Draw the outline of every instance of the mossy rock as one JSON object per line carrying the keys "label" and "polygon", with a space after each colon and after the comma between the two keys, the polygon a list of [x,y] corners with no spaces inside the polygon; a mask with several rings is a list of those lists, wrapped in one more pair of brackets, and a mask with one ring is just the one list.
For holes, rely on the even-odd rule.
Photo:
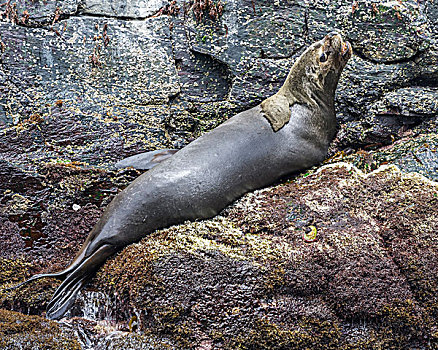
{"label": "mossy rock", "polygon": [[34,349],[57,350],[81,350],[82,348],[73,331],[68,330],[57,323],[38,316],[28,316],[16,312],[0,309],[0,348],[5,350]]}
{"label": "mossy rock", "polygon": [[[417,174],[405,174],[393,166],[384,166],[367,175],[348,163],[336,163],[305,174],[295,180],[246,195],[214,219],[182,224],[158,231],[136,244],[129,246],[106,263],[93,282],[94,287],[113,297],[111,303],[119,305],[114,317],[125,323],[135,311],[140,313],[140,328],[158,336],[169,335],[184,348],[205,342],[224,349],[366,349],[378,344],[387,349],[400,349],[430,343],[435,344],[436,311],[438,284],[436,266],[437,248],[435,244],[438,223],[433,213],[438,194],[437,184]],[[316,226],[317,240],[310,243],[303,241],[303,235],[309,226]]]}

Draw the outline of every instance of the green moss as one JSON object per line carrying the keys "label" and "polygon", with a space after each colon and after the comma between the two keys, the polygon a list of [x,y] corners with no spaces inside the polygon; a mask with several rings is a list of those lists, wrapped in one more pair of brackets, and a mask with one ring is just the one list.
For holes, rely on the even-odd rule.
{"label": "green moss", "polygon": [[14,312],[0,309],[0,348],[5,349],[23,349],[68,350],[80,350],[81,346],[72,332],[67,332],[61,329],[57,323],[37,316],[29,316]]}
{"label": "green moss", "polygon": [[4,290],[23,281],[29,277],[29,270],[31,265],[22,259],[11,260],[9,259],[0,259],[0,306],[6,308],[13,308],[34,313],[38,313],[43,311],[47,302],[51,297],[55,290],[55,286],[60,282],[54,279],[45,279],[36,281],[19,288],[10,290]]}
{"label": "green moss", "polygon": [[284,277],[285,275],[285,270],[283,266],[279,265],[274,267],[267,273],[267,277],[265,280],[265,285],[268,291],[272,291],[273,292],[278,289],[282,287],[285,283]]}
{"label": "green moss", "polygon": [[228,348],[231,349],[254,349],[291,350],[295,349],[299,350],[308,349],[316,350],[321,349],[327,350],[334,349],[339,349],[339,343],[340,333],[337,325],[327,321],[322,322],[316,319],[310,318],[305,318],[298,323],[298,330],[287,330],[273,323],[266,319],[260,319],[256,321],[253,328],[246,337],[239,339]]}
{"label": "green moss", "polygon": [[425,339],[426,337],[425,331],[430,327],[430,321],[427,316],[422,314],[415,302],[410,300],[394,302],[392,305],[386,305],[378,316],[380,317],[379,328],[379,338],[383,340],[386,344],[386,349],[397,349],[409,347],[413,339]]}
{"label": "green moss", "polygon": [[364,340],[360,340],[356,342],[349,344],[345,344],[338,349],[340,350],[369,350],[382,349],[381,344],[381,343],[378,338],[372,337],[367,338],[369,339]]}

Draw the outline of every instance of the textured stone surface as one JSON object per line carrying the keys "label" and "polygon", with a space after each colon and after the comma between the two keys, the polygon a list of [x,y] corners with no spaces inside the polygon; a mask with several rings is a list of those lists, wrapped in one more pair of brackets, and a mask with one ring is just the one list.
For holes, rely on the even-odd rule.
{"label": "textured stone surface", "polygon": [[[226,2],[223,14],[213,21],[206,11],[200,23],[189,10],[190,3],[160,1],[108,2],[90,1],[82,2],[17,2],[15,18],[3,4],[0,40],[3,44],[0,68],[0,125],[14,128],[26,120],[43,121],[54,129],[60,121],[49,122],[62,101],[65,123],[81,120],[82,134],[87,134],[88,146],[85,151],[74,147],[65,157],[74,160],[83,160],[96,164],[99,157],[121,158],[144,150],[172,146],[180,147],[215,125],[217,103],[221,104],[221,115],[231,115],[237,111],[253,106],[274,92],[285,78],[294,58],[310,43],[333,30],[341,30],[352,43],[356,54],[347,67],[337,94],[338,116],[343,128],[351,128],[351,121],[362,132],[368,128],[367,123],[373,115],[369,108],[389,92],[406,87],[418,88],[413,99],[421,98],[421,89],[435,88],[438,75],[435,5],[433,1],[418,2],[412,0],[400,2],[329,1],[250,1],[235,0]],[[351,138],[343,140],[343,147],[361,145],[369,141]],[[49,135],[31,137],[35,147],[41,149],[42,139]],[[391,140],[390,132],[382,131],[378,137],[386,142]],[[29,14],[28,20],[22,21],[24,10]]]}
{"label": "textured stone surface", "polygon": [[81,13],[93,15],[131,19],[138,19],[150,17],[155,14],[164,6],[169,2],[165,0],[150,0],[146,1],[142,0],[133,0],[122,1],[112,0],[108,1],[96,0],[87,0],[82,2],[81,7]]}
{"label": "textured stone surface", "polygon": [[354,41],[356,50],[362,55],[373,62],[386,63],[408,60],[417,55],[429,45],[428,37],[430,29],[422,9],[417,1],[402,1],[398,2],[392,1],[362,1],[353,1],[348,13],[345,14],[346,22],[345,28],[348,32],[349,38]]}
{"label": "textured stone surface", "polygon": [[[20,1],[0,3],[0,284],[7,287],[35,273],[60,270],[70,262],[111,198],[139,174],[136,170],[112,171],[112,164],[126,156],[159,148],[179,148],[229,117],[262,101],[280,87],[296,57],[311,43],[333,30],[340,30],[351,43],[355,54],[345,69],[337,91],[336,108],[341,130],[330,150],[331,162],[346,160],[368,173],[383,164],[395,164],[405,172],[415,171],[437,180],[437,129],[438,33],[436,0],[376,1],[227,0],[222,15],[210,17],[208,8],[199,22],[190,8],[194,1]],[[70,316],[95,315],[95,320],[71,319],[71,329],[87,336],[96,348],[133,349],[191,348],[204,349],[428,349],[437,347],[436,184],[412,174],[406,175],[391,167],[366,175],[342,164],[246,197],[215,219],[168,228],[128,248],[106,263],[90,287],[107,294],[104,309],[99,298],[79,299]],[[1,307],[41,315],[58,282],[47,280],[6,293],[0,289]],[[302,233],[315,225],[318,241],[304,244]],[[0,333],[25,316],[5,314]],[[107,329],[98,321],[107,316],[117,326]],[[33,322],[46,332],[47,321],[35,318]],[[1,341],[22,337],[19,330]],[[136,331],[132,332],[133,314],[138,318]],[[81,336],[78,343],[83,347],[91,345]]]}
{"label": "textured stone surface", "polygon": [[[6,82],[0,98],[5,112],[0,118],[3,126],[13,126],[4,130],[0,142],[7,145],[1,150],[5,150],[14,142],[10,137],[19,139],[18,143],[23,144],[24,138],[28,140],[27,149],[30,158],[53,159],[55,154],[64,159],[103,164],[101,157],[118,155],[110,149],[126,150],[130,148],[163,147],[165,130],[160,125],[169,112],[167,102],[170,96],[179,92],[179,85],[172,59],[172,52],[167,19],[163,17],[142,21],[125,22],[82,17],[70,19],[61,39],[53,31],[15,27],[14,31],[6,31],[1,35],[6,47],[2,55],[2,66]],[[97,58],[100,67],[93,67],[91,60],[94,54]],[[18,156],[15,152],[7,152],[7,158]],[[105,47],[105,25],[109,42]],[[0,22],[0,28],[9,26]]]}
{"label": "textured stone surface", "polygon": [[51,26],[61,17],[74,15],[78,10],[80,1],[75,0],[59,1],[55,0],[41,1],[36,1],[19,0],[15,1],[5,1],[0,4],[0,20],[29,27]]}
{"label": "textured stone surface", "polygon": [[435,128],[435,132],[422,134],[414,136],[412,132],[406,132],[403,138],[388,146],[373,150],[362,151],[348,155],[342,152],[329,159],[327,162],[335,162],[341,159],[352,163],[367,173],[374,170],[383,164],[396,164],[403,172],[415,172],[423,175],[434,181],[438,181],[438,136]]}
{"label": "textured stone surface", "polygon": [[[289,182],[247,195],[214,219],[171,227],[153,234],[108,260],[90,286],[108,296],[109,301],[79,300],[72,314],[80,316],[95,303],[107,310],[120,329],[126,330],[134,314],[138,319],[138,329],[153,336],[143,340],[147,344],[167,343],[178,348],[190,348],[208,343],[212,349],[300,349],[304,346],[311,349],[347,349],[372,348],[377,344],[387,349],[417,348],[422,349],[437,346],[437,246],[438,221],[434,214],[438,199],[438,184],[416,174],[403,174],[393,166],[385,166],[366,175],[350,164],[340,163],[326,166]],[[49,298],[56,282],[48,280],[7,294],[0,294],[2,305],[19,309],[39,310]],[[9,285],[33,270],[41,271],[33,262],[3,259],[2,285]],[[311,225],[317,229],[317,241],[310,243],[304,242],[302,236]],[[99,344],[125,344],[116,335],[113,342],[106,340]],[[126,344],[135,344],[135,338],[126,338]],[[94,327],[94,337],[102,332]]]}
{"label": "textured stone surface", "polygon": [[255,1],[254,9],[245,0],[227,2],[225,14],[218,21],[212,22],[198,23],[193,19],[186,24],[190,43],[195,50],[206,52],[216,57],[230,66],[234,75],[244,72],[256,58],[282,58],[289,57],[304,45],[305,15],[305,7],[297,2],[291,2],[283,0],[276,2],[263,0]]}
{"label": "textured stone surface", "polygon": [[58,323],[44,319],[38,316],[26,316],[22,314],[10,311],[0,309],[0,347],[5,350],[22,349],[38,349],[57,350],[59,349],[78,350],[82,349],[79,341],[74,332],[65,327],[60,326]]}

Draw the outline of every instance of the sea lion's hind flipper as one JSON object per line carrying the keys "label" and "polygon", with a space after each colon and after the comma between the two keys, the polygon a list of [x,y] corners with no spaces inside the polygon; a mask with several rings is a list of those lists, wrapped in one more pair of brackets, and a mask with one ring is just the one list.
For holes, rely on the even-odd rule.
{"label": "sea lion's hind flipper", "polygon": [[62,280],[64,279],[67,274],[69,269],[65,269],[65,270],[55,273],[39,274],[35,275],[24,281],[14,286],[4,289],[4,291],[8,291],[16,289],[33,281],[43,278],[56,278]]}
{"label": "sea lion's hind flipper", "polygon": [[38,274],[33,276],[26,280],[14,286],[4,289],[4,291],[8,291],[16,289],[33,281],[43,278],[56,278],[60,280],[64,280],[68,274],[74,270],[77,266],[81,264],[85,257],[85,253],[87,249],[91,242],[87,242],[70,265],[62,271],[53,273]]}
{"label": "sea lion's hind flipper", "polygon": [[138,170],[148,170],[154,167],[170,157],[179,150],[173,149],[163,149],[159,150],[153,151],[137,154],[121,160],[114,165],[118,169],[129,167],[132,167]]}
{"label": "sea lion's hind flipper", "polygon": [[60,319],[69,308],[71,307],[75,300],[78,293],[81,289],[88,281],[88,280],[105,261],[110,256],[114,254],[117,250],[115,246],[109,244],[105,244],[87,258],[69,274],[55,292],[47,307],[47,312],[46,316],[51,319]]}
{"label": "sea lion's hind flipper", "polygon": [[78,293],[87,281],[89,276],[82,276],[66,280],[67,284],[62,283],[58,288],[55,294],[59,291],[59,295],[53,297],[47,306],[47,310],[46,317],[50,319],[56,320],[61,318],[65,313],[73,304],[75,300]]}

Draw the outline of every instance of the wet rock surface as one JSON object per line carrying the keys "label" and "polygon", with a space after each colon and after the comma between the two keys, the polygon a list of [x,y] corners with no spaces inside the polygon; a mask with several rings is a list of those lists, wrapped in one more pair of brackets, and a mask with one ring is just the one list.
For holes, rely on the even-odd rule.
{"label": "wet rock surface", "polygon": [[[433,349],[438,347],[437,305],[436,184],[408,172],[414,171],[436,181],[438,172],[437,146],[438,16],[437,1],[364,1],[226,0],[222,14],[192,12],[194,1],[20,1],[0,1],[0,285],[7,288],[33,274],[61,270],[71,261],[110,200],[141,173],[131,169],[114,170],[113,164],[127,156],[161,148],[180,148],[236,113],[257,104],[280,88],[295,58],[311,43],[333,30],[340,30],[352,44],[355,54],[344,71],[337,91],[336,108],[340,131],[331,148],[329,163],[348,162],[357,166],[335,165],[243,198],[215,219],[172,227],[131,246],[107,262],[88,288],[105,296],[79,297],[68,326],[9,311],[1,311],[0,348],[42,348],[46,341],[52,348],[141,349],[185,348],[208,349]],[[0,289],[0,307],[41,316],[58,283],[49,279],[9,292]],[[315,226],[318,241],[306,244],[301,236]],[[371,172],[386,164],[395,164],[402,172],[390,167]],[[48,329],[58,330],[48,343]]]}

